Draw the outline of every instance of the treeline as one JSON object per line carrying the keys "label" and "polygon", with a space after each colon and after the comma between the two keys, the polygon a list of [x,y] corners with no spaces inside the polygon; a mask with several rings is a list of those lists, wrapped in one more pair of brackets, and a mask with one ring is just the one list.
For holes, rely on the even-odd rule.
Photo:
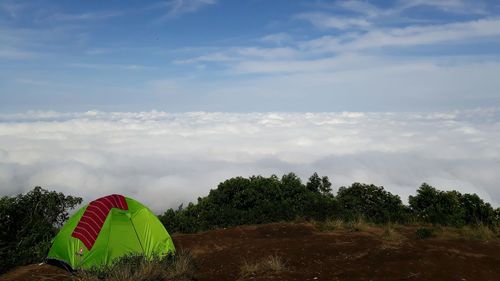
{"label": "treeline", "polygon": [[[340,219],[346,221],[352,221],[360,218],[375,223],[427,223],[461,227],[465,225],[479,225],[493,227],[500,226],[500,208],[495,209],[475,194],[462,194],[456,191],[441,191],[425,183],[421,185],[414,196],[410,196],[408,206],[403,204],[399,196],[392,194],[381,187],[370,184],[354,183],[350,186],[340,188],[336,194],[332,193],[331,184],[327,176],[320,177],[316,172],[305,183],[292,172],[280,178],[274,175],[269,177],[255,176],[248,178],[238,177],[229,179],[221,183],[206,196],[187,206],[168,210],[158,217],[170,233],[177,232],[190,233],[217,228],[249,224],[260,224],[280,221]],[[14,266],[43,261],[58,230],[68,218],[68,211],[81,204],[82,198],[70,196],[36,187],[30,192],[12,197],[0,197],[0,274]]]}
{"label": "treeline", "polygon": [[185,207],[181,206],[175,210],[171,208],[158,217],[170,232],[192,233],[217,228],[249,224],[258,224],[282,221],[292,221],[298,219],[312,220],[339,219],[350,221],[361,218],[374,223],[426,223],[460,227],[467,225],[483,225],[492,227],[500,224],[500,208],[495,209],[475,194],[462,194],[457,191],[441,191],[425,183],[420,186],[415,195],[409,197],[409,205],[404,204],[399,196],[390,193],[382,187],[371,184],[354,183],[350,186],[340,188],[334,196],[328,176],[321,177],[315,172],[305,184],[292,172],[279,178],[275,174],[269,177],[255,176],[248,178],[238,177],[229,179],[221,183],[205,197],[199,198],[196,204],[192,203]]}

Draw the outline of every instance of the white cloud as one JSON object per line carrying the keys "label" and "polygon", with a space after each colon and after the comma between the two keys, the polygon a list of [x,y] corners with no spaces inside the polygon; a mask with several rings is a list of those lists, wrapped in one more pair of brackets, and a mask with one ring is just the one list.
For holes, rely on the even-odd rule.
{"label": "white cloud", "polygon": [[234,47],[230,48],[224,48],[226,49],[187,59],[177,60],[173,63],[184,64],[205,62],[226,63],[241,61],[247,59],[279,59],[294,58],[300,55],[299,51],[293,48],[285,47],[275,47],[271,48],[259,47]]}
{"label": "white cloud", "polygon": [[143,70],[154,69],[157,67],[135,64],[106,64],[84,63],[68,63],[67,66],[77,68],[99,69],[103,69],[103,70],[107,69],[124,70]]}
{"label": "white cloud", "polygon": [[34,52],[23,50],[16,49],[8,47],[0,47],[0,59],[7,59],[18,60],[29,59],[33,58],[37,56],[38,55]]}
{"label": "white cloud", "polygon": [[87,50],[84,53],[88,55],[97,55],[108,54],[112,52],[112,49],[110,48],[91,48]]}
{"label": "white cloud", "polygon": [[164,18],[165,19],[171,18],[175,18],[188,13],[192,13],[197,11],[207,6],[216,4],[218,0],[170,0],[165,3],[166,8],[167,6],[168,11]]}
{"label": "white cloud", "polygon": [[122,12],[113,11],[110,11],[106,12],[96,12],[80,13],[76,14],[62,13],[57,13],[49,17],[49,19],[53,20],[62,21],[88,21],[103,20],[119,16],[123,14]]}
{"label": "white cloud", "polygon": [[280,33],[269,34],[260,38],[261,41],[264,42],[268,42],[276,44],[281,44],[290,41],[292,38],[289,34],[284,32],[280,32]]}
{"label": "white cloud", "polygon": [[347,10],[361,14],[362,14],[370,18],[377,17],[379,17],[385,13],[386,13],[390,10],[389,9],[385,10],[380,9],[376,6],[366,1],[350,0],[346,1],[337,1],[334,5]]}
{"label": "white cloud", "polygon": [[486,38],[500,38],[500,19],[496,18],[485,18],[485,19],[436,25],[412,26],[393,28],[374,28],[367,32],[361,34],[351,33],[340,36],[325,36],[300,43],[300,46],[308,51],[325,52],[348,52],[359,51],[376,48],[393,47],[413,47],[423,45],[433,45],[449,43],[466,42],[470,42],[470,40]]}
{"label": "white cloud", "polygon": [[356,28],[365,29],[370,27],[372,24],[363,18],[342,17],[319,12],[310,12],[308,13],[302,13],[294,16],[295,19],[305,20],[308,21],[315,26],[321,28],[330,28],[342,30]]}
{"label": "white cloud", "polygon": [[392,18],[401,21],[407,21],[410,19],[404,17],[405,14],[409,14],[412,10],[412,9],[426,7],[442,11],[447,13],[464,14],[476,14],[481,15],[488,14],[485,5],[481,1],[467,0],[402,0],[398,1],[392,6],[388,8],[380,8],[377,6],[366,1],[352,0],[346,1],[338,1],[328,6],[356,13],[364,16],[372,21],[377,21],[384,18]]}
{"label": "white cloud", "polygon": [[483,1],[471,0],[441,0],[437,1],[433,0],[400,0],[397,8],[395,9],[402,11],[413,8],[425,6],[430,7],[441,10],[446,12],[464,14],[487,14]]}
{"label": "white cloud", "polygon": [[331,177],[336,187],[360,181],[382,185],[406,199],[424,180],[445,189],[455,188],[463,192],[475,192],[498,207],[500,200],[500,192],[497,187],[500,177],[497,172],[500,167],[500,108],[487,110],[428,113],[255,113],[244,114],[195,112],[175,114],[163,112],[132,112],[114,113],[94,112],[78,113],[32,112],[24,114],[0,115],[0,195],[10,195],[28,190],[36,185],[81,196],[88,200],[114,192],[136,197],[158,211],[204,196],[222,180],[235,176],[280,174],[293,171],[305,178],[315,171]]}

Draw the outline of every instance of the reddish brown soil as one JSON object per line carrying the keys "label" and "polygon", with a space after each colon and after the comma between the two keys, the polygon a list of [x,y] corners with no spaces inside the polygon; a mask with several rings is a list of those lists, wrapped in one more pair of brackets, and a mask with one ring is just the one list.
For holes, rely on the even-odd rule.
{"label": "reddish brown soil", "polygon": [[70,274],[66,271],[57,267],[45,264],[31,264],[33,265],[22,266],[15,268],[9,272],[5,274],[0,276],[0,280],[4,281],[11,280],[27,281],[31,280],[42,281],[49,281],[70,280]]}
{"label": "reddish brown soil", "polygon": [[[381,230],[374,229],[367,232],[350,232],[346,231],[318,232],[311,224],[271,224],[259,226],[246,226],[188,235],[174,235],[174,240],[177,250],[187,249],[192,252],[197,269],[196,279],[201,281],[208,280],[220,281],[231,280],[393,280],[500,280],[500,241],[470,241],[437,239],[419,240],[414,238],[415,229],[408,227],[397,229],[402,234],[401,239],[388,241],[381,238]],[[32,265],[18,268],[0,277],[0,280],[63,280],[68,277],[67,273],[56,268],[46,265]],[[281,272],[251,275],[242,278],[240,268],[244,261],[251,263],[265,258],[271,255],[277,255],[285,261],[287,269]]]}
{"label": "reddish brown soil", "polygon": [[[338,231],[332,232],[317,232],[311,224],[271,224],[260,226],[245,226],[190,235],[180,235],[173,237],[177,247],[191,249],[198,267],[196,279],[218,281],[231,280],[382,280],[500,280],[500,242],[429,240],[418,240],[414,238],[415,229],[405,227],[399,231],[403,234],[402,240],[387,242],[375,233]],[[259,276],[240,277],[240,267],[245,260],[252,263],[270,255],[278,255],[286,261],[287,271],[275,274],[263,274]]]}

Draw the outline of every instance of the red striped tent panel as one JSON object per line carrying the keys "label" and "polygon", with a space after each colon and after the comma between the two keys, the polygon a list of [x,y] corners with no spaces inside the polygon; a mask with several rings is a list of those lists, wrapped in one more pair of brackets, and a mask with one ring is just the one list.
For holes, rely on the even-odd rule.
{"label": "red striped tent panel", "polygon": [[114,208],[118,208],[124,210],[129,210],[124,196],[115,194],[107,196],[95,200],[89,203],[79,222],[75,228],[71,236],[81,240],[88,250],[91,250],[111,209]]}

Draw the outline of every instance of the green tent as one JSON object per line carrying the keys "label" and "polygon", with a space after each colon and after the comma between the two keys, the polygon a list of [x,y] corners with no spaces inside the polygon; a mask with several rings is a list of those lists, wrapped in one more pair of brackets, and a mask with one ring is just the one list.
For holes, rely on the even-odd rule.
{"label": "green tent", "polygon": [[74,214],[66,223],[54,239],[47,260],[64,266],[71,270],[97,268],[113,264],[114,260],[122,256],[139,254],[149,258],[156,256],[163,256],[175,253],[175,248],[170,236],[155,214],[142,204],[130,198],[114,194],[94,200]]}

